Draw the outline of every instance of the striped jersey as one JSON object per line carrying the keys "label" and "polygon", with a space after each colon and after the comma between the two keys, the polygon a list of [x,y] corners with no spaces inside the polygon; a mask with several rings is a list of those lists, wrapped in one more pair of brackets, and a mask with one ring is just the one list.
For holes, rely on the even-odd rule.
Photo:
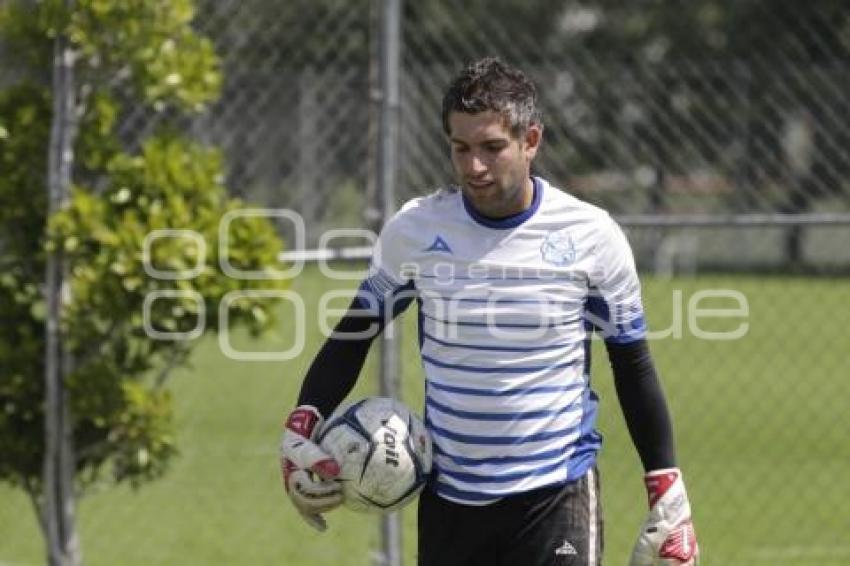
{"label": "striped jersey", "polygon": [[435,491],[446,499],[466,504],[485,505],[505,496],[578,479],[593,465],[602,440],[594,427],[598,399],[590,387],[590,337],[596,330],[608,341],[624,343],[642,338],[646,332],[638,280],[631,249],[622,231],[606,212],[560,190],[535,176],[532,205],[524,212],[499,221],[480,216],[458,189],[446,189],[409,201],[382,229],[367,278],[361,287],[361,302],[383,313],[396,313],[414,299],[418,302],[419,343],[426,384],[425,420],[434,444]]}

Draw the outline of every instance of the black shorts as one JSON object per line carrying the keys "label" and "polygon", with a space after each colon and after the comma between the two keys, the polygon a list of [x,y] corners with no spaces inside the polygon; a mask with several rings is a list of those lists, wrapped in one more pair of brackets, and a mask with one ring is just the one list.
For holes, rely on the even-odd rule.
{"label": "black shorts", "polygon": [[418,566],[425,566],[557,566],[597,566],[602,563],[603,525],[597,470],[592,467],[584,477],[564,485],[540,489],[504,498],[493,504],[481,506],[462,505],[443,499],[427,488],[420,494],[418,516]]}

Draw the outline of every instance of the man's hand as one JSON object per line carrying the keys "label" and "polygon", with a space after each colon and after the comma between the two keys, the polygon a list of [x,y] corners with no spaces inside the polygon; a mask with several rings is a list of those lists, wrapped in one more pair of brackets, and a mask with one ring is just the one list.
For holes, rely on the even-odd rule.
{"label": "man's hand", "polygon": [[630,566],[653,566],[657,564],[665,566],[693,566],[699,563],[699,550],[691,517],[691,509],[679,468],[671,468],[648,472],[644,478],[649,498],[650,512],[634,547],[630,561]]}
{"label": "man's hand", "polygon": [[286,420],[280,448],[281,468],[285,488],[291,500],[303,518],[312,526],[322,532],[328,527],[321,514],[333,509],[342,503],[341,485],[333,479],[340,474],[339,464],[313,441],[320,430],[323,419],[317,409],[311,406],[303,405],[296,408]]}

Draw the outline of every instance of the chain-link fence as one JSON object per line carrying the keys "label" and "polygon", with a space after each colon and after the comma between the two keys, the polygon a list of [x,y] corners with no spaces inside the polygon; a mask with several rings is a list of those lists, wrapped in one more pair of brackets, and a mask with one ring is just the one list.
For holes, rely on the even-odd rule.
{"label": "chain-link fence", "polygon": [[[465,2],[427,0],[403,3],[398,203],[453,180],[439,114],[442,92],[450,77],[472,58],[496,54],[526,70],[539,87],[545,123],[544,146],[535,163],[536,173],[623,218],[645,277],[645,304],[656,336],[653,346],[674,413],[681,462],[686,474],[706,564],[850,564],[850,453],[847,449],[847,326],[850,321],[850,225],[836,213],[850,213],[850,6],[844,0],[744,1],[501,0]],[[295,209],[306,221],[309,248],[330,228],[378,228],[379,34],[383,3],[376,0],[197,0],[196,29],[211,38],[223,63],[225,85],[221,99],[206,113],[186,125],[195,137],[223,149],[231,193],[260,206]],[[81,507],[85,553],[92,563],[275,563],[279,559],[260,550],[274,548],[285,564],[367,564],[378,537],[361,541],[349,515],[333,524],[340,538],[315,539],[288,524],[273,523],[277,485],[257,490],[253,470],[274,476],[274,421],[292,401],[312,351],[284,368],[259,364],[227,365],[210,344],[176,387],[184,462],[174,477],[137,493],[100,494]],[[603,456],[608,563],[620,564],[643,515],[640,473],[602,363],[596,363],[602,374],[593,379],[604,401],[600,426],[609,438]],[[40,550],[35,523],[21,519],[25,503],[0,491],[0,563],[38,560]],[[217,475],[214,463],[234,459],[211,445],[210,429],[222,437],[242,435],[244,469],[228,478]],[[157,124],[157,114],[138,107],[122,118],[121,135],[130,147]],[[220,371],[216,364],[255,382],[212,381],[194,388],[191,380]],[[327,285],[315,273],[293,288],[315,300]],[[404,365],[407,391],[416,391],[416,363]],[[179,521],[156,521],[161,514],[183,517],[195,530],[172,528]],[[0,85],[14,80],[15,61],[4,61]],[[193,494],[190,509],[168,506],[177,495]],[[156,541],[135,559],[133,548]]]}
{"label": "chain-link fence", "polygon": [[[495,53],[525,69],[539,85],[546,127],[545,145],[535,167],[547,178],[617,213],[709,213],[847,211],[849,202],[848,73],[850,46],[846,8],[841,2],[745,2],[728,5],[716,2],[514,2],[474,3],[461,10],[449,2],[432,1],[404,4],[399,201],[452,180],[438,116],[442,92],[452,74],[474,57]],[[378,2],[254,2],[200,2],[198,28],[214,38],[225,61],[226,90],[219,104],[197,126],[197,133],[227,150],[230,186],[238,193],[265,204],[294,206],[305,216],[313,243],[326,226],[372,226],[374,222],[374,145],[379,100],[376,41]]]}

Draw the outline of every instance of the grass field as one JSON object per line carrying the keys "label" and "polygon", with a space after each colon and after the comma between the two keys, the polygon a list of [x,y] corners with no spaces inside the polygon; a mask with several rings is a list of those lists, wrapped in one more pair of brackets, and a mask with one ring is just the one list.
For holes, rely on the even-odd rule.
{"label": "grass field", "polygon": [[[750,327],[743,338],[727,342],[696,338],[687,307],[682,313],[682,335],[652,342],[675,420],[680,456],[691,498],[704,559],[707,565],[790,564],[850,564],[850,426],[848,364],[850,313],[850,284],[847,280],[733,276],[713,276],[670,280],[644,279],[644,296],[651,328],[664,329],[676,321],[674,303],[687,303],[698,291],[711,288],[738,290],[747,300],[749,316],[699,321],[701,330],[732,331],[745,321]],[[377,519],[342,510],[329,515],[330,532],[319,536],[302,523],[286,501],[279,483],[276,456],[279,420],[294,401],[303,373],[320,343],[315,317],[319,295],[327,290],[355,285],[330,281],[311,268],[292,284],[306,302],[308,337],[304,354],[288,363],[254,363],[230,361],[220,351],[214,336],[205,338],[193,358],[193,365],[172,378],[180,454],[166,478],[136,492],[126,489],[106,489],[82,499],[79,511],[85,561],[89,565],[194,564],[368,565],[379,544]],[[638,460],[625,432],[600,344],[596,345],[594,383],[603,400],[599,427],[606,436],[601,465],[606,524],[606,564],[622,565],[643,516],[645,503]],[[43,564],[42,541],[28,502],[18,493],[0,486],[0,564]],[[421,404],[423,384],[414,342],[414,315],[405,314],[404,397],[417,411]],[[414,564],[415,514],[412,507],[404,512],[405,564]],[[279,336],[266,338],[261,347],[286,349],[291,342],[292,322],[283,320]],[[375,390],[373,358],[354,395],[361,396]],[[706,300],[700,307],[730,308],[728,300]],[[240,347],[257,347],[242,337]]]}

